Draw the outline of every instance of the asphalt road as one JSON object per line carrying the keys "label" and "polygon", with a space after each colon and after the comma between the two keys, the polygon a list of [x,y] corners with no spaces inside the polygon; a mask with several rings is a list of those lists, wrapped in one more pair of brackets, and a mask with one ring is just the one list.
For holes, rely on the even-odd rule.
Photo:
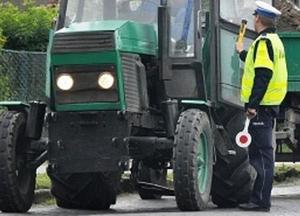
{"label": "asphalt road", "polygon": [[[100,215],[116,215],[151,216],[171,216],[175,215],[190,216],[244,216],[253,215],[257,216],[262,215],[283,216],[300,216],[300,195],[286,195],[273,197],[273,205],[270,213],[259,212],[246,212],[242,211],[237,208],[227,209],[220,209],[210,203],[208,208],[206,210],[199,212],[182,212],[177,209],[175,199],[174,197],[165,197],[161,200],[141,200],[138,195],[134,194],[122,195],[118,197],[117,204],[107,211],[87,211],[69,210],[61,209],[55,206],[33,206],[29,213],[30,216],[48,216],[53,215],[58,216],[81,215],[85,216]],[[23,215],[21,214],[10,214],[0,213],[0,216]]]}

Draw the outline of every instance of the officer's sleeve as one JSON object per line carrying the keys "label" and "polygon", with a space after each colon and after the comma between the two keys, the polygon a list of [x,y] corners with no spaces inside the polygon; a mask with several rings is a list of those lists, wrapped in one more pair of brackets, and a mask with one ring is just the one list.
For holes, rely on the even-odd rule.
{"label": "officer's sleeve", "polygon": [[240,52],[239,56],[242,61],[245,62],[247,55],[248,52],[245,50],[244,50]]}
{"label": "officer's sleeve", "polygon": [[256,68],[255,71],[255,75],[254,82],[251,94],[249,98],[248,108],[257,109],[267,90],[268,86],[269,83],[272,77],[272,72],[270,69],[266,68]]}

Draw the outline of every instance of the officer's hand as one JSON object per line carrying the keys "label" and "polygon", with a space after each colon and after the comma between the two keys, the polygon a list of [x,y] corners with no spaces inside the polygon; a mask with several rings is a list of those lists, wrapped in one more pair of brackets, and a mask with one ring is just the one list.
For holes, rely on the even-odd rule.
{"label": "officer's hand", "polygon": [[236,46],[235,44],[236,48],[236,52],[239,54],[244,50],[244,46],[243,42],[236,42]]}
{"label": "officer's hand", "polygon": [[254,118],[257,114],[257,113],[256,109],[254,109],[248,108],[246,112],[246,116],[250,119]]}

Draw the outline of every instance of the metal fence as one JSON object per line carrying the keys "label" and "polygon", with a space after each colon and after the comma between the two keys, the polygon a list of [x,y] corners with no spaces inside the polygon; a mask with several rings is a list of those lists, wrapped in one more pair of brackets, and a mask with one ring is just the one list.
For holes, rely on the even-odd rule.
{"label": "metal fence", "polygon": [[1,49],[0,52],[0,101],[6,100],[11,101],[20,101],[41,100],[45,100],[45,89],[46,67],[46,53],[40,52],[33,52],[19,51],[5,50]]}

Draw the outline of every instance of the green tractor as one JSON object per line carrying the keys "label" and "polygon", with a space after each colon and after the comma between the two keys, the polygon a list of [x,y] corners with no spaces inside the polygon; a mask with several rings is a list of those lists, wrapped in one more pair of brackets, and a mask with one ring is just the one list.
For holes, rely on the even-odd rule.
{"label": "green tractor", "polygon": [[[211,195],[213,203],[221,207],[231,207],[248,200],[257,173],[249,163],[246,150],[238,147],[234,142],[235,135],[243,126],[244,117],[242,105],[239,101],[239,84],[242,66],[234,49],[235,39],[239,29],[239,23],[245,14],[251,14],[254,8],[254,0],[245,2],[245,6],[239,1],[231,1],[171,0],[61,0],[59,14],[55,29],[51,32],[47,56],[46,102],[34,101],[29,103],[15,102],[1,102],[6,109],[0,113],[0,210],[4,212],[25,212],[30,209],[34,196],[36,169],[48,160],[47,172],[52,182],[51,191],[58,206],[64,208],[104,210],[115,204],[122,173],[130,170],[132,180],[141,199],[159,199],[164,195],[175,195],[178,208],[183,211],[204,210]],[[167,170],[173,170],[174,188],[167,185]],[[253,30],[248,29],[246,42],[250,43],[255,37]],[[49,135],[45,138],[41,135],[43,131]]]}

